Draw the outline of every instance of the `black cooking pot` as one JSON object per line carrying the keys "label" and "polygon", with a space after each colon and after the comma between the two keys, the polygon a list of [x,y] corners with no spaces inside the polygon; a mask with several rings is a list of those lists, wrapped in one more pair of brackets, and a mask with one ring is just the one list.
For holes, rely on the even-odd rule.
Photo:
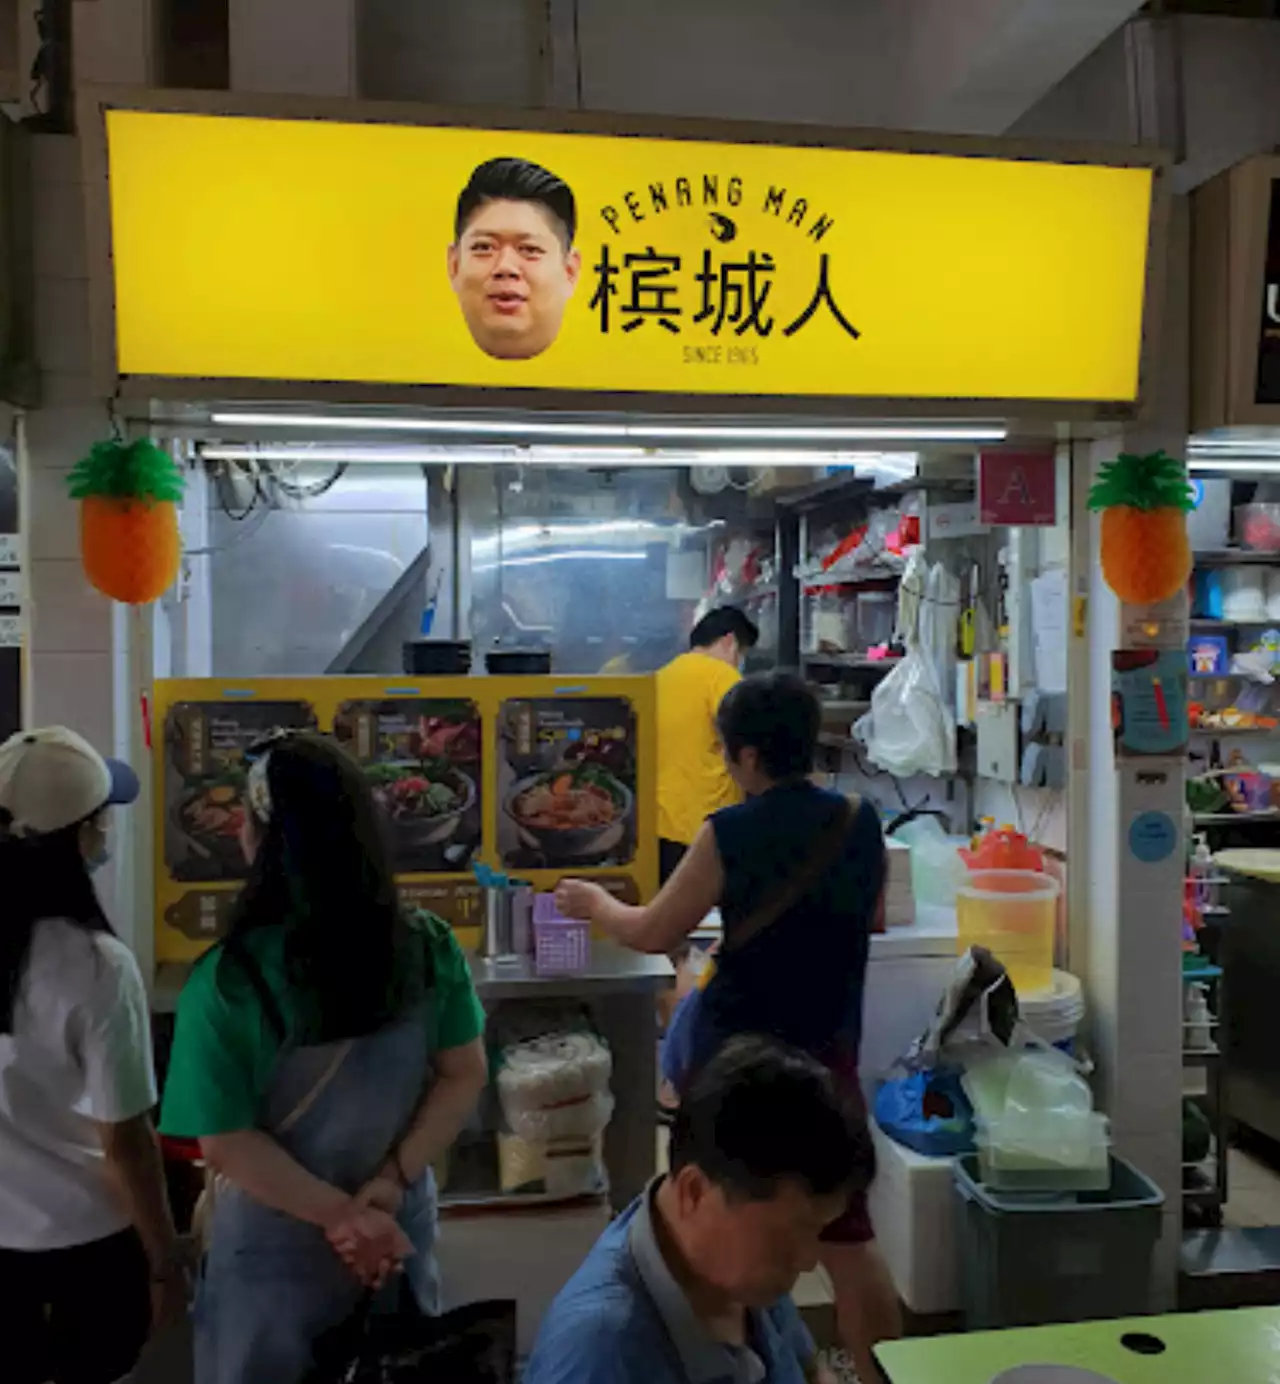
{"label": "black cooking pot", "polygon": [[489,674],[514,676],[551,674],[552,669],[550,650],[501,649],[488,651],[485,656],[485,666]]}
{"label": "black cooking pot", "polygon": [[470,673],[472,657],[470,641],[420,639],[404,642],[402,651],[404,672],[412,676],[464,676]]}

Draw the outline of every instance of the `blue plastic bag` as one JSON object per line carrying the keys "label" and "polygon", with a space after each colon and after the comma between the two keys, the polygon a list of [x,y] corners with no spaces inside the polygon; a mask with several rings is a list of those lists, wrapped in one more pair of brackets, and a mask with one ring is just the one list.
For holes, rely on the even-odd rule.
{"label": "blue plastic bag", "polygon": [[924,1155],[944,1157],[975,1151],[973,1109],[962,1088],[960,1068],[942,1066],[927,1070],[910,1071],[886,1079],[877,1090],[874,1109],[876,1120],[883,1132],[899,1143]]}
{"label": "blue plastic bag", "polygon": [[694,1057],[693,1044],[698,1009],[704,991],[699,987],[693,989],[680,1000],[670,1018],[661,1047],[660,1064],[662,1077],[677,1093],[682,1091],[689,1076]]}

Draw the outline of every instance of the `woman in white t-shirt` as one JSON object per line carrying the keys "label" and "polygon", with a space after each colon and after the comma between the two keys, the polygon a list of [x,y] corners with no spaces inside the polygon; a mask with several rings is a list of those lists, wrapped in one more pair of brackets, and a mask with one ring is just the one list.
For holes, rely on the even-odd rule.
{"label": "woman in white t-shirt", "polygon": [[107,856],[107,806],[136,799],[139,780],[126,764],[105,760],[74,732],[56,727],[19,734],[0,745],[0,1308],[6,1384],[108,1384],[130,1372],[153,1324],[182,1312],[186,1293],[150,1112],[156,1101],[147,1001],[137,965],[129,949],[113,935],[89,875]]}

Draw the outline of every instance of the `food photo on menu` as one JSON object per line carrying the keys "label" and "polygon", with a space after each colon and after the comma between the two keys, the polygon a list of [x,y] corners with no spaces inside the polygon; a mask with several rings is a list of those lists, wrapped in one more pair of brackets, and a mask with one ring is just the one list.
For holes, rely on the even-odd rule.
{"label": "food photo on menu", "polygon": [[504,866],[522,869],[622,865],[631,862],[635,851],[635,719],[629,701],[617,698],[510,701],[501,708],[498,839]]}
{"label": "food photo on menu", "polygon": [[378,801],[386,815],[395,871],[400,874],[454,872],[466,870],[481,841],[481,744],[479,711],[472,702],[458,699],[395,699],[342,703],[334,717],[334,735],[363,766]]}
{"label": "food photo on menu", "polygon": [[166,866],[174,880],[196,882],[242,880],[248,871],[239,837],[244,823],[244,794],[250,767],[246,751],[276,729],[315,729],[317,722],[313,709],[304,702],[190,702],[173,705],[166,717],[164,735],[164,841]]}

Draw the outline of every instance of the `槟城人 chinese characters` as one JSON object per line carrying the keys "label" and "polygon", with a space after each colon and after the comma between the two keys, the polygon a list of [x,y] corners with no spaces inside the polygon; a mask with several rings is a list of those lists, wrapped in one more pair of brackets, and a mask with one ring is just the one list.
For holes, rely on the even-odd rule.
{"label": "\u69df\u57ce\u4eba chinese characters", "polygon": [[[605,244],[593,269],[597,283],[589,305],[597,315],[601,332],[608,333],[616,328],[627,334],[652,323],[672,336],[680,333],[685,310],[680,301],[682,256],[659,253],[653,246],[615,258]],[[727,326],[740,336],[752,333],[762,338],[770,336],[778,323],[767,307],[774,287],[775,262],[772,255],[751,250],[741,257],[716,261],[713,251],[706,249],[693,279],[698,289],[699,307],[687,320],[693,325],[709,324],[707,329],[718,337]],[[779,330],[787,338],[802,330],[823,308],[854,341],[862,335],[837,304],[831,287],[829,253],[819,255],[817,284],[804,310]]]}

